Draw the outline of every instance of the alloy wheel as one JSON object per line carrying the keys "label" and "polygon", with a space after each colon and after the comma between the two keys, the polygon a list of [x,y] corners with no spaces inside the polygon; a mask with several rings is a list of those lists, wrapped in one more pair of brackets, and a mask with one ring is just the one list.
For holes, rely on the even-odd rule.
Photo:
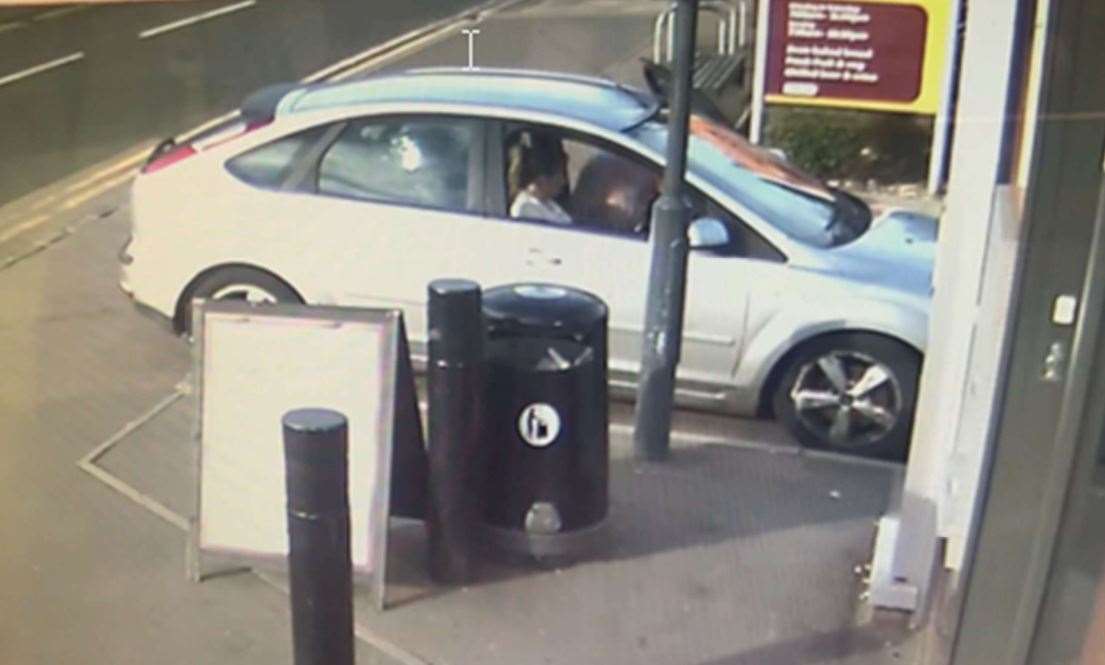
{"label": "alloy wheel", "polygon": [[865,354],[853,351],[834,351],[819,356],[801,367],[795,379],[790,395],[797,418],[806,427],[834,448],[855,448],[881,439],[894,429],[899,420],[903,406],[902,390],[897,378],[888,366]]}

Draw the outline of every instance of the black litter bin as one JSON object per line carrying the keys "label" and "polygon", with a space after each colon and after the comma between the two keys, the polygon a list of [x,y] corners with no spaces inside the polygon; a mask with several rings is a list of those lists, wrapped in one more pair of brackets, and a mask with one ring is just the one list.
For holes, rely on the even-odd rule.
{"label": "black litter bin", "polygon": [[[592,381],[602,388],[595,404],[602,422],[607,423],[609,410],[607,385],[608,369],[607,343],[608,333],[608,308],[604,301],[587,291],[553,284],[533,283],[520,283],[494,287],[484,292],[482,306],[488,337],[491,341],[521,337],[569,340],[593,349],[594,359]],[[603,448],[606,449],[607,434],[603,429]]]}
{"label": "black litter bin", "polygon": [[489,290],[484,293],[483,309],[488,328],[486,422],[488,468],[485,517],[492,543],[510,552],[540,558],[575,557],[591,549],[600,535],[608,509],[608,412],[606,370],[606,306],[598,298],[581,291],[550,285],[519,284]]}
{"label": "black litter bin", "polygon": [[607,330],[608,308],[600,298],[586,291],[552,284],[523,283],[494,287],[483,292],[482,308],[488,329],[488,337],[492,340],[517,337],[539,337],[570,340],[593,348],[596,359],[595,370],[605,374],[607,365]]}

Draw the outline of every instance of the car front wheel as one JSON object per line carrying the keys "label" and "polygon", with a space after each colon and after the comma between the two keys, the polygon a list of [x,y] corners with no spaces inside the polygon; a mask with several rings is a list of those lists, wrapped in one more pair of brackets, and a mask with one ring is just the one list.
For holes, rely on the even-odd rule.
{"label": "car front wheel", "polygon": [[843,333],[818,338],[800,348],[787,365],[773,395],[774,413],[804,446],[902,462],[906,459],[912,427],[922,356],[912,348],[889,338],[871,334]]}

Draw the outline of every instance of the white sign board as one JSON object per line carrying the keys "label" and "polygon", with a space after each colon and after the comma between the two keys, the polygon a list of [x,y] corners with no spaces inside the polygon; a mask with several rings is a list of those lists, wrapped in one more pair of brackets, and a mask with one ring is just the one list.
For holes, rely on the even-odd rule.
{"label": "white sign board", "polygon": [[[397,311],[280,305],[259,307],[237,302],[206,302],[197,305],[196,362],[198,389],[198,507],[193,541],[195,566],[201,568],[204,553],[241,558],[250,563],[285,560],[288,552],[282,416],[296,408],[318,407],[340,411],[348,420],[348,449],[351,558],[355,572],[371,574],[378,588],[382,588],[387,523],[399,323]],[[195,577],[202,577],[206,571],[196,569]]]}

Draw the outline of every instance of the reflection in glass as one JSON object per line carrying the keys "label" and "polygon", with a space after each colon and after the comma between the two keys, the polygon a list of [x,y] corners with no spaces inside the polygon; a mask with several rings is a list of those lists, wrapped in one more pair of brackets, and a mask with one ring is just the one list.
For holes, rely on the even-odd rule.
{"label": "reflection in glass", "polygon": [[1052,570],[1048,581],[1037,632],[1029,661],[1033,665],[1105,665],[1105,435],[1105,406],[1100,398],[1105,378],[1099,370],[1088,400],[1089,408],[1085,433],[1087,438],[1078,454],[1063,516]]}

